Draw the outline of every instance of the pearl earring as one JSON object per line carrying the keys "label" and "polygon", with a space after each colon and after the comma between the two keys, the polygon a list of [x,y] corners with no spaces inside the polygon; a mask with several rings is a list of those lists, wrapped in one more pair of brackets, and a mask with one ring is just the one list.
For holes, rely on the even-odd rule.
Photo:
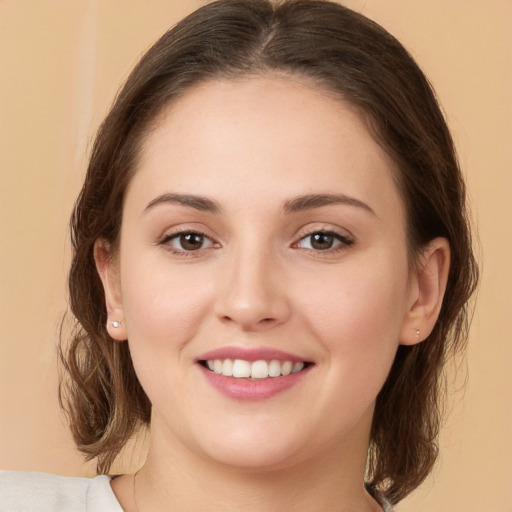
{"label": "pearl earring", "polygon": [[115,321],[111,322],[112,327],[117,328],[119,328],[121,326],[121,322],[119,321]]}

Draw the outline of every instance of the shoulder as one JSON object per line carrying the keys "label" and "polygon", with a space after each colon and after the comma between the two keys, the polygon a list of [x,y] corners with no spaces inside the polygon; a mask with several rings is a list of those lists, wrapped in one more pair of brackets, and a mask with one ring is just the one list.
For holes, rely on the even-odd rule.
{"label": "shoulder", "polygon": [[33,512],[69,510],[71,512],[86,512],[85,503],[89,479],[81,478],[65,477],[42,473],[1,471],[0,476],[0,510],[7,512],[16,512],[20,511]]}
{"label": "shoulder", "polygon": [[123,512],[110,487],[110,477],[103,475],[94,478],[66,477],[43,473],[7,471],[0,471],[0,511],[6,512]]}

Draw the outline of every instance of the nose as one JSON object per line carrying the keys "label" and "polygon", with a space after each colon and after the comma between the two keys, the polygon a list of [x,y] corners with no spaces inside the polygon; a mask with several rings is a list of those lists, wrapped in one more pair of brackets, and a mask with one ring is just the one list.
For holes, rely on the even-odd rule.
{"label": "nose", "polygon": [[216,315],[222,322],[234,324],[243,331],[256,332],[268,330],[287,321],[290,314],[290,306],[286,291],[283,272],[277,257],[269,251],[240,250],[227,261],[218,283],[216,305]]}

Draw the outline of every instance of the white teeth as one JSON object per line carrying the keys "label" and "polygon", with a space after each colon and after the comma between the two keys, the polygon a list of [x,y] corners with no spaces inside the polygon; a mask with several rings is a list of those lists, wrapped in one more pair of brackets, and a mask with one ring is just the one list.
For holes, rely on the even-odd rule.
{"label": "white teeth", "polygon": [[263,379],[268,377],[269,373],[269,367],[266,361],[262,360],[260,360],[252,363],[251,368],[251,378],[256,379]]}
{"label": "white teeth", "polygon": [[220,360],[214,360],[214,367],[213,371],[218,374],[221,374],[222,372],[222,361]]}
{"label": "white teeth", "polygon": [[236,359],[233,364],[232,372],[232,376],[238,378],[249,378],[251,375],[251,363],[244,360]]}
{"label": "white teeth", "polygon": [[269,365],[268,374],[271,377],[279,377],[281,374],[281,364],[280,362],[276,360],[272,360]]}
{"label": "white teeth", "polygon": [[214,360],[207,360],[206,364],[209,369],[215,373],[230,377],[241,378],[264,379],[270,377],[286,376],[291,374],[300,372],[305,366],[304,362],[297,362],[273,360],[269,361],[261,360],[251,362],[239,359],[232,360],[228,359],[222,360],[216,359]]}
{"label": "white teeth", "polygon": [[288,361],[287,361],[282,364],[281,371],[282,375],[284,375],[285,376],[290,374],[292,370],[293,365],[292,362]]}
{"label": "white teeth", "polygon": [[295,362],[292,369],[292,373],[297,373],[303,369],[304,367],[304,363],[302,362]]}
{"label": "white teeth", "polygon": [[233,374],[233,361],[230,359],[226,359],[222,364],[222,375],[227,376],[232,376]]}

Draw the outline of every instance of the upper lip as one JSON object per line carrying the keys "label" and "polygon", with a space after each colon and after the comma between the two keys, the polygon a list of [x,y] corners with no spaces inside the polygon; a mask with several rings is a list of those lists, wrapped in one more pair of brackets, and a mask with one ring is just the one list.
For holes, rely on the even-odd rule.
{"label": "upper lip", "polygon": [[201,355],[197,359],[198,362],[203,361],[219,359],[219,360],[230,359],[239,359],[252,362],[260,360],[273,360],[297,362],[308,362],[307,360],[301,357],[278,349],[267,347],[251,347],[228,346],[212,350]]}

